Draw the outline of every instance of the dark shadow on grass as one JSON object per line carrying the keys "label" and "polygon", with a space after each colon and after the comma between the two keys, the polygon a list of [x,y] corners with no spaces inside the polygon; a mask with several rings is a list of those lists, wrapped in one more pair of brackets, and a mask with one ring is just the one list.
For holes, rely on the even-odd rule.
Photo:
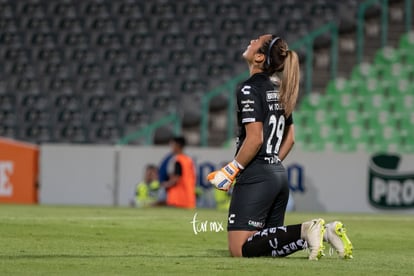
{"label": "dark shadow on grass", "polygon": [[80,255],[60,254],[53,254],[55,255],[49,254],[42,255],[30,254],[24,254],[22,255],[1,255],[0,258],[7,259],[37,259],[43,259],[64,258],[72,259],[81,258],[106,258],[127,257],[139,257],[143,255],[140,255],[131,254],[125,255]]}
{"label": "dark shadow on grass", "polygon": [[[209,256],[210,257],[227,257],[231,258],[231,257],[228,250],[208,250]],[[260,258],[277,259],[292,259],[296,260],[300,259],[307,260],[309,259],[305,256],[302,256],[293,254],[286,257],[270,257],[272,256],[264,257],[257,257],[255,258]]]}
{"label": "dark shadow on grass", "polygon": [[264,256],[262,257],[258,257],[248,258],[251,259],[267,259],[282,260],[280,259],[286,260],[290,260],[288,259],[295,260],[308,260],[308,258],[306,257],[300,256],[296,256],[280,257],[274,257],[268,256]]}
{"label": "dark shadow on grass", "polygon": [[209,256],[222,257],[230,257],[230,256],[229,252],[230,251],[222,249],[224,250],[208,250],[208,253],[212,253],[208,255],[211,255]]}
{"label": "dark shadow on grass", "polygon": [[115,258],[130,258],[145,257],[152,258],[156,257],[161,258],[200,258],[198,257],[207,258],[213,258],[222,257],[222,255],[218,256],[219,255],[164,255],[136,254],[114,255],[86,255],[56,254],[54,255],[50,254],[44,255],[27,254],[23,255],[0,255],[0,258],[4,260],[9,259],[9,260],[30,259],[55,259],[59,258],[74,259],[80,258],[84,259]]}
{"label": "dark shadow on grass", "polygon": [[287,259],[297,260],[301,259],[304,260],[308,260],[308,257],[294,255],[290,255],[286,257],[270,257],[268,258],[280,259],[289,260]]}
{"label": "dark shadow on grass", "polygon": [[[85,259],[113,258],[150,258],[158,257],[161,258],[211,258],[226,257],[231,258],[227,250],[208,250],[207,254],[187,255],[175,255],[137,254],[110,255],[87,255],[65,254],[32,254],[10,255],[0,255],[0,258],[4,260],[7,259],[11,260],[28,259],[56,259],[60,258],[67,259],[76,259],[80,258]],[[282,259],[292,259],[296,260],[299,259],[307,260],[308,257],[291,255]],[[272,257],[256,257],[258,258],[277,259],[281,259],[279,258]]]}

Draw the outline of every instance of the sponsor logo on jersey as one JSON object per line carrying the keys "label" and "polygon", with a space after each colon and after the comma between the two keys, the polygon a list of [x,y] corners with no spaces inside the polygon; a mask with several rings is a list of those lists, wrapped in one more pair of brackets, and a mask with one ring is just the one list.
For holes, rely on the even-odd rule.
{"label": "sponsor logo on jersey", "polygon": [[279,92],[277,91],[267,91],[266,94],[266,98],[267,102],[274,102],[279,101]]}
{"label": "sponsor logo on jersey", "polygon": [[368,195],[370,203],[373,207],[392,209],[414,208],[414,170],[411,172],[402,172],[397,170],[401,159],[399,155],[379,154],[372,157],[369,166],[368,189]]}
{"label": "sponsor logo on jersey", "polygon": [[229,225],[230,224],[234,224],[235,222],[235,220],[234,220],[236,216],[235,214],[230,214],[228,218]]}
{"label": "sponsor logo on jersey", "polygon": [[242,123],[247,123],[254,122],[257,120],[254,118],[243,118],[242,121]]}
{"label": "sponsor logo on jersey", "polygon": [[249,220],[248,223],[249,226],[252,226],[258,228],[263,228],[264,224],[263,222],[259,222],[251,220]]}
{"label": "sponsor logo on jersey", "polygon": [[250,93],[251,86],[247,85],[246,85],[242,87],[241,92],[245,95],[249,95]]}
{"label": "sponsor logo on jersey", "polygon": [[246,100],[242,100],[241,103],[243,105],[249,104],[253,104],[256,102],[253,100],[248,99]]}
{"label": "sponsor logo on jersey", "polygon": [[245,104],[242,109],[242,112],[253,112],[254,110],[249,104]]}

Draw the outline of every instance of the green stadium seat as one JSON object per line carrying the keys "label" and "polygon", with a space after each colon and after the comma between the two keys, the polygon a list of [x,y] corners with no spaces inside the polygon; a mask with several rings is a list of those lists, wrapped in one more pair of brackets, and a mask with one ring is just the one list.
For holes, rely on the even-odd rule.
{"label": "green stadium seat", "polygon": [[365,99],[366,97],[362,95],[357,95],[359,96],[355,96],[356,106],[356,111],[360,113],[362,113],[366,112],[364,104],[365,104]]}
{"label": "green stadium seat", "polygon": [[395,131],[399,134],[399,139],[398,143],[400,147],[400,150],[403,152],[413,153],[414,147],[414,134],[413,125],[409,122],[408,118],[401,118],[401,119],[397,121],[397,127]]}
{"label": "green stadium seat", "polygon": [[311,125],[311,121],[315,119],[313,117],[313,113],[311,110],[303,109],[298,110],[300,111],[294,112],[293,116],[294,124],[298,126],[300,128],[307,128]]}
{"label": "green stadium seat", "polygon": [[391,47],[385,47],[383,48],[377,52],[374,58],[374,63],[377,64],[381,64],[394,63],[399,62],[400,58],[400,54],[399,50]]}
{"label": "green stadium seat", "polygon": [[344,126],[342,125],[346,122],[345,120],[345,116],[343,115],[344,111],[342,110],[338,110],[330,112],[329,111],[329,115],[326,120],[326,123],[332,128],[336,131],[340,128]]}
{"label": "green stadium seat", "polygon": [[329,95],[337,95],[351,92],[350,82],[343,78],[338,78],[334,80],[333,80],[328,83],[326,93]]}
{"label": "green stadium seat", "polygon": [[324,145],[324,141],[320,138],[318,134],[319,130],[316,130],[312,128],[306,128],[308,129],[304,129],[301,135],[302,139],[302,148],[309,151],[322,151],[325,149]]}
{"label": "green stadium seat", "polygon": [[414,60],[414,54],[412,50],[412,48],[402,48],[400,49],[399,50],[399,62],[406,65],[412,65]]}
{"label": "green stadium seat", "polygon": [[365,108],[370,111],[373,112],[378,112],[382,110],[388,110],[388,107],[389,103],[381,94],[377,94],[375,95],[366,97]]}
{"label": "green stadium seat", "polygon": [[348,109],[343,112],[345,112],[344,116],[346,123],[354,125],[362,125],[362,121],[361,113],[357,112],[357,110],[355,109]]}
{"label": "green stadium seat", "polygon": [[310,95],[309,96],[309,102],[312,107],[320,107],[320,106],[324,100],[324,97],[320,94],[314,93]]}
{"label": "green stadium seat", "polygon": [[369,137],[374,136],[380,136],[380,135],[379,131],[381,127],[381,123],[379,121],[376,113],[374,112],[365,112],[360,115],[362,115],[362,119],[360,123],[360,124],[368,133]]}
{"label": "green stadium seat", "polygon": [[370,133],[365,129],[364,129],[362,125],[356,124],[358,125],[353,125],[351,128],[351,134],[350,132],[351,138],[357,145],[360,144],[365,144],[367,143],[370,136]]}
{"label": "green stadium seat", "polygon": [[400,38],[399,44],[399,48],[403,49],[412,50],[414,46],[414,32],[410,32],[405,34]]}
{"label": "green stadium seat", "polygon": [[395,63],[390,64],[390,77],[401,78],[408,78],[408,77],[410,70],[407,69],[410,67],[408,67],[403,64],[399,62]]}
{"label": "green stadium seat", "polygon": [[406,95],[414,95],[414,94],[412,94],[414,88],[414,84],[410,83],[409,81],[405,79],[400,79],[402,80],[396,80],[393,85],[391,85],[387,88],[386,95],[384,95],[388,98],[391,97],[400,98],[398,97],[403,97]]}
{"label": "green stadium seat", "polygon": [[336,100],[338,96],[338,95],[325,94],[320,100],[318,107],[318,109],[321,108],[326,108],[324,109],[328,112],[335,111],[336,104]]}
{"label": "green stadium seat", "polygon": [[335,130],[335,134],[330,137],[330,142],[327,144],[330,144],[330,148],[332,145],[332,149],[336,151],[345,152],[354,151],[356,148],[356,144],[351,138],[350,140],[351,127],[348,125],[344,124]]}
{"label": "green stadium seat", "polygon": [[353,110],[357,108],[357,100],[356,102],[355,97],[349,94],[344,94],[340,96],[340,104],[342,108],[350,109]]}
{"label": "green stadium seat", "polygon": [[325,124],[327,121],[331,113],[324,109],[319,109],[314,112],[313,117],[314,122],[318,124]]}
{"label": "green stadium seat", "polygon": [[[404,129],[404,131],[401,131],[401,137],[402,147],[404,151],[405,152],[410,153],[414,153],[414,124],[412,119],[411,122],[407,122],[406,126]],[[413,118],[414,117],[414,113],[411,113],[411,118]]]}
{"label": "green stadium seat", "polygon": [[329,142],[333,140],[335,136],[335,130],[332,128],[327,124],[322,124],[319,130],[319,134],[322,139],[326,142]]}
{"label": "green stadium seat", "polygon": [[365,80],[366,78],[374,75],[375,77],[375,69],[371,64],[364,62],[355,66],[351,73],[351,79],[354,80]]}

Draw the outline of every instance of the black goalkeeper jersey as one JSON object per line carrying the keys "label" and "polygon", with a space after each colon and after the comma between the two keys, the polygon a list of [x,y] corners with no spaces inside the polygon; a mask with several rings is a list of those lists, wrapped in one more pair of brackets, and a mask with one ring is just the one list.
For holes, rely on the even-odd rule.
{"label": "black goalkeeper jersey", "polygon": [[263,160],[269,160],[277,156],[283,139],[285,128],[293,123],[292,115],[286,118],[283,105],[279,100],[279,86],[271,81],[268,75],[261,73],[257,73],[241,84],[237,90],[237,115],[239,130],[237,142],[237,153],[246,137],[246,131],[244,125],[253,122],[263,122],[263,143],[255,158]]}

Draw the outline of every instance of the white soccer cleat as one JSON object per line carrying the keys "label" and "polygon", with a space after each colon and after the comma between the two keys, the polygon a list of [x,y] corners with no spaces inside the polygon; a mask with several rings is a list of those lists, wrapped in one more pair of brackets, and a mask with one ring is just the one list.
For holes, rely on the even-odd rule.
{"label": "white soccer cleat", "polygon": [[353,247],[351,242],[346,234],[346,230],[344,227],[342,222],[338,221],[336,221],[326,224],[326,231],[324,235],[324,240],[328,242],[331,246],[338,254],[341,258],[348,259],[352,259],[353,257],[352,255]]}
{"label": "white soccer cleat", "polygon": [[324,250],[323,241],[324,234],[325,230],[325,221],[321,218],[317,219],[310,221],[302,223],[301,236],[307,243],[310,251],[309,260],[317,260],[324,255],[323,250]]}

